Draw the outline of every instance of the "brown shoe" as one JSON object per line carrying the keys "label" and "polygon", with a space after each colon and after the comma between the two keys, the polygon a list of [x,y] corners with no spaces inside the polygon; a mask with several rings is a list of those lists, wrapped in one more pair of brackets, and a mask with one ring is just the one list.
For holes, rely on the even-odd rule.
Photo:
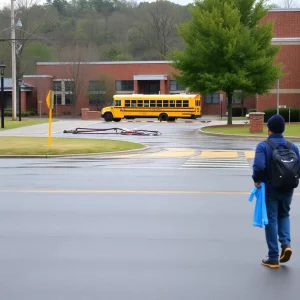
{"label": "brown shoe", "polygon": [[262,261],[262,265],[267,267],[275,269],[275,268],[279,268],[280,266],[278,262],[278,260],[268,258],[263,260]]}
{"label": "brown shoe", "polygon": [[282,250],[280,258],[280,263],[285,263],[289,261],[291,257],[292,253],[292,250],[289,245],[284,245],[282,248]]}

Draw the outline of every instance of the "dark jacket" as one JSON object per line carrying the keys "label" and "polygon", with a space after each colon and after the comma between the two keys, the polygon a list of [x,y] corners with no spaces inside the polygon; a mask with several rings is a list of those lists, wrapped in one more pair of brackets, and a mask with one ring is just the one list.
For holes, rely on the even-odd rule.
{"label": "dark jacket", "polygon": [[[270,145],[269,145],[264,141],[257,145],[255,155],[253,167],[253,173],[252,177],[255,182],[264,182],[265,184],[266,194],[270,195],[275,193],[275,192],[270,183],[271,164],[272,154],[272,149]],[[273,142],[280,147],[286,144],[286,140],[282,134],[272,134],[267,138]],[[292,150],[297,154],[299,163],[299,175],[300,173],[300,160],[298,147],[294,144],[292,144]],[[286,193],[292,194],[293,190],[292,190]],[[281,191],[276,191],[277,193]]]}

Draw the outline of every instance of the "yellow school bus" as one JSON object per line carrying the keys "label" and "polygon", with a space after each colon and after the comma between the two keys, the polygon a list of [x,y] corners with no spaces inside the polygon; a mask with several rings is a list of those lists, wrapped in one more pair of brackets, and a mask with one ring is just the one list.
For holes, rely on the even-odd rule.
{"label": "yellow school bus", "polygon": [[155,117],[162,121],[173,121],[178,118],[189,118],[193,119],[201,117],[201,98],[199,94],[187,94],[165,95],[144,95],[134,94],[132,95],[128,94],[126,95],[114,95],[112,106],[104,107],[101,112],[101,115],[107,123],[113,121],[117,122],[124,118],[128,119],[141,118],[151,118]]}

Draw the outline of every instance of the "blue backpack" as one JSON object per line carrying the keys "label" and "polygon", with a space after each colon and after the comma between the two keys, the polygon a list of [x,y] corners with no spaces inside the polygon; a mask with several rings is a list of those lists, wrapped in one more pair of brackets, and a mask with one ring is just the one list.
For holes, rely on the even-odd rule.
{"label": "blue backpack", "polygon": [[266,140],[265,142],[270,145],[273,151],[272,155],[271,166],[271,172],[270,176],[271,180],[271,186],[276,190],[290,190],[296,188],[299,184],[299,163],[297,154],[292,150],[292,145],[289,141],[282,147],[278,147],[275,143],[270,140]]}

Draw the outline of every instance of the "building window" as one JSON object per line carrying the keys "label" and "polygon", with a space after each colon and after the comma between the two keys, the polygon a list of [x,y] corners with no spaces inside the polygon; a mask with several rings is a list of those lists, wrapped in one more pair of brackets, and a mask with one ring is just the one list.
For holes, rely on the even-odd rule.
{"label": "building window", "polygon": [[62,81],[54,81],[53,84],[53,90],[56,91],[62,91]]}
{"label": "building window", "polygon": [[106,96],[103,92],[102,94],[100,93],[94,93],[89,95],[89,105],[96,105],[98,106],[104,103],[105,103],[106,97]]}
{"label": "building window", "polygon": [[54,104],[57,105],[62,105],[62,95],[60,94],[54,94]]}
{"label": "building window", "polygon": [[204,96],[204,100],[206,104],[219,104],[220,102],[220,94],[218,93],[214,93],[212,94],[208,94]]}
{"label": "building window", "polygon": [[178,81],[174,80],[170,80],[170,91],[183,91],[186,89],[180,84],[176,82]]}
{"label": "building window", "polygon": [[242,104],[242,98],[241,97],[237,95],[233,95],[232,100],[232,104],[236,105],[241,104]]}
{"label": "building window", "polygon": [[73,92],[74,90],[74,86],[75,88],[74,83],[74,81],[70,81],[72,80],[68,81],[64,81],[64,91],[67,92]]}
{"label": "building window", "polygon": [[132,80],[117,80],[116,83],[116,91],[118,91],[129,92],[134,91],[134,81]]}
{"label": "building window", "polygon": [[89,81],[88,94],[89,92],[89,105],[94,105],[98,106],[105,103],[106,99],[105,84],[105,82],[100,80],[93,80]]}
{"label": "building window", "polygon": [[65,105],[71,105],[73,101],[73,94],[65,94]]}
{"label": "building window", "polygon": [[89,92],[100,92],[105,91],[105,83],[104,81],[96,80],[92,80],[94,81],[89,81]]}
{"label": "building window", "polygon": [[71,105],[73,101],[73,92],[75,87],[74,80],[67,80],[59,79],[53,81],[54,99],[55,106],[56,105]]}

